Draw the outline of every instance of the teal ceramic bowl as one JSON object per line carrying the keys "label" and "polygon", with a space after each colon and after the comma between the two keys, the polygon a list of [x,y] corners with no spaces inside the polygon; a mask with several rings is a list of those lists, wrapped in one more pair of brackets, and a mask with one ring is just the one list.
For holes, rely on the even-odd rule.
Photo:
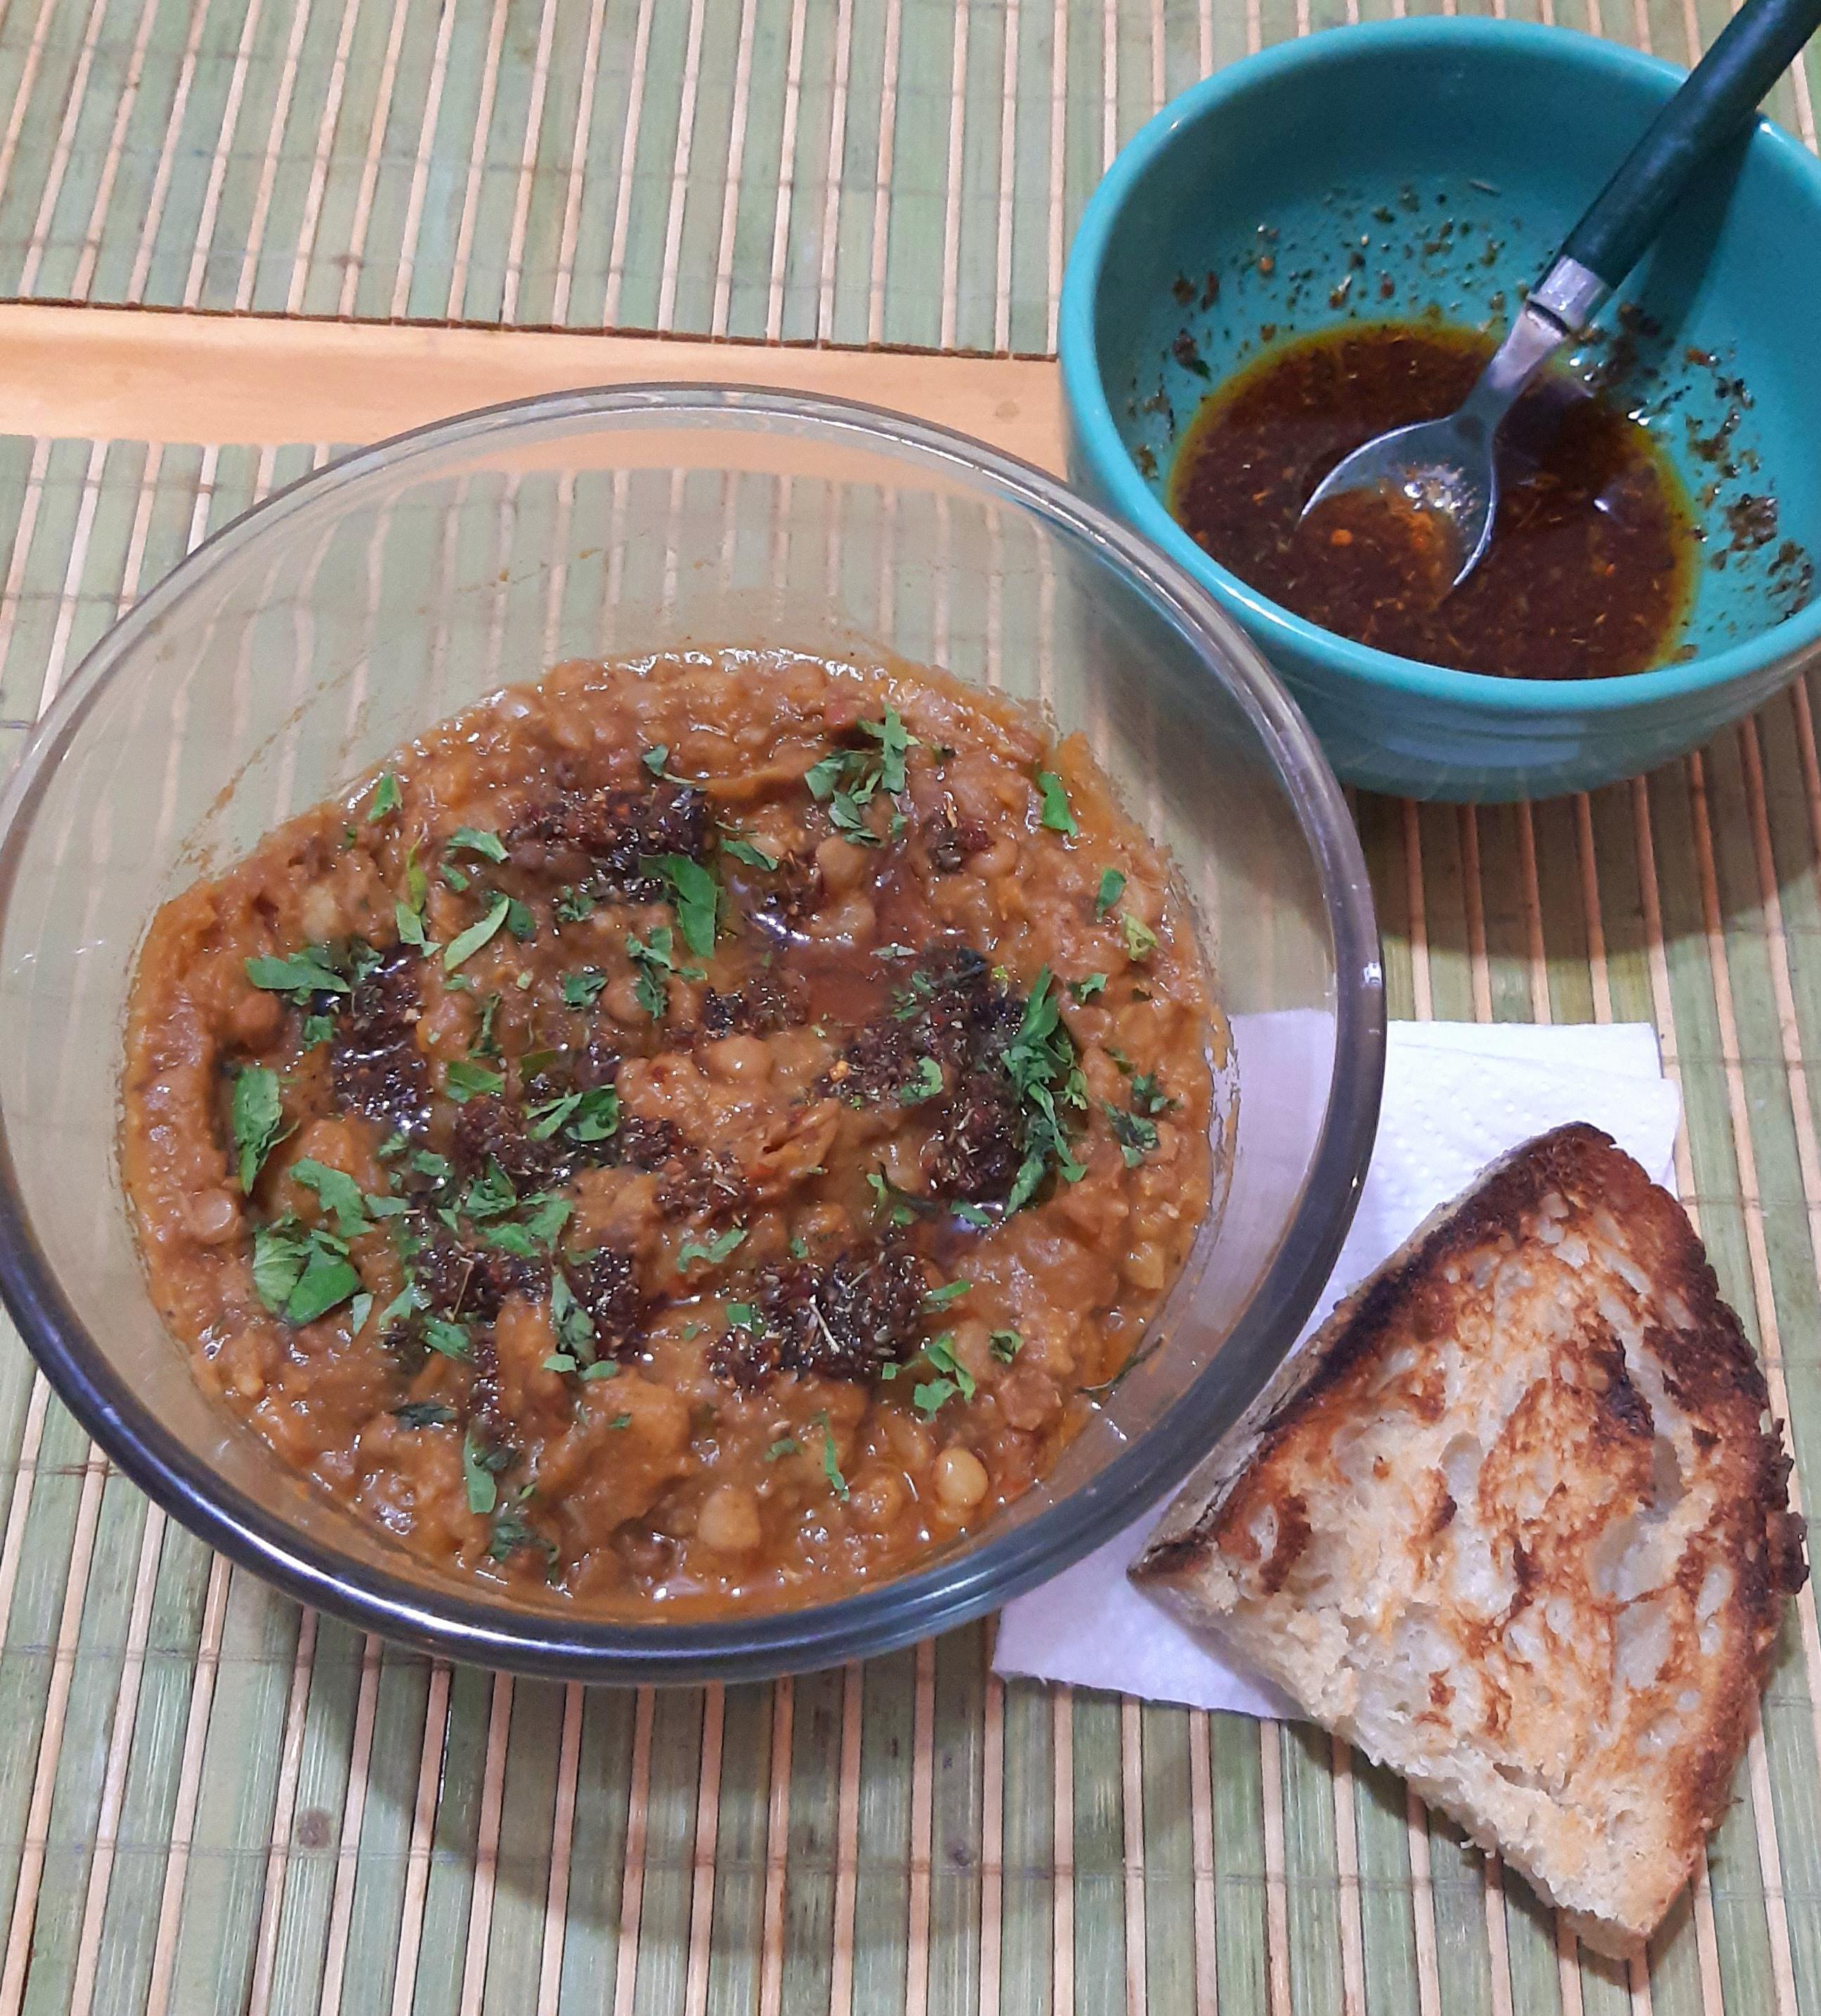
{"label": "teal ceramic bowl", "polygon": [[1614,370],[1615,391],[1656,431],[1695,500],[1705,544],[1681,659],[1656,671],[1604,680],[1523,681],[1435,668],[1354,645],[1291,615],[1211,560],[1169,516],[1163,499],[1174,444],[1207,391],[1271,344],[1336,322],[1430,315],[1471,326],[1501,328],[1563,236],[1683,74],[1666,64],[1574,32],[1488,20],[1433,18],[1332,30],[1253,57],[1193,88],[1150,121],[1120,155],[1087,206],[1064,279],[1059,337],[1073,480],[1179,560],[1249,632],[1301,704],[1340,775],[1362,786],[1423,797],[1502,800],[1588,788],[1646,769],[1700,743],[1790,681],[1821,651],[1821,602],[1809,599],[1809,557],[1821,553],[1821,168],[1792,139],[1761,120],[1686,202],[1570,365]]}

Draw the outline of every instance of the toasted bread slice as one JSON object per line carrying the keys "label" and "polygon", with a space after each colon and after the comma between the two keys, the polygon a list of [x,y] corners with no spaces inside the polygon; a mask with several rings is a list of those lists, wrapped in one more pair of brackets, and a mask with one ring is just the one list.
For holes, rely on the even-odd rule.
{"label": "toasted bread slice", "polygon": [[1491,1167],[1463,1197],[1430,1218],[1298,1352],[1248,1431],[1215,1453],[1172,1507],[1131,1574],[1194,1623],[1209,1625],[1314,1717],[1397,1772],[1569,1912],[1591,1946],[1620,1955],[1636,1950],[1687,1880],[1748,1738],[1786,1599],[1803,1581],[1802,1524],[1787,1509],[1787,1469],[1759,1368],[1680,1206],[1598,1130],[1574,1125],[1541,1136]]}

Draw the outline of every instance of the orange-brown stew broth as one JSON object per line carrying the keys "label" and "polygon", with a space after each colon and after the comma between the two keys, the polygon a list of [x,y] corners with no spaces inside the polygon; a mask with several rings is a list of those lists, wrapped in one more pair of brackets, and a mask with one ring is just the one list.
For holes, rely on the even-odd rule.
{"label": "orange-brown stew broth", "polygon": [[285,1460],[425,1555],[490,1578],[553,1582],[598,1608],[759,1607],[812,1598],[910,1563],[1026,1489],[1085,1417],[1080,1392],[1122,1365],[1185,1258],[1209,1201],[1207,1008],[1192,941],[1157,852],[1121,813],[1079,737],[1054,747],[1015,706],[932,674],[732,653],[608,666],[574,663],[442,725],[348,797],[292,819],[239,866],[168,903],[150,931],[131,1004],[123,1158],[155,1300],[210,1381]]}

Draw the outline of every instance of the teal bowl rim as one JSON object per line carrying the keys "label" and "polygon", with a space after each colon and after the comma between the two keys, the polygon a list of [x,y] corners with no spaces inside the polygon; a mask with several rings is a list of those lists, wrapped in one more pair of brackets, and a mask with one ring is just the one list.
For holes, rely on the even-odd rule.
{"label": "teal bowl rim", "polygon": [[[1418,699],[1451,702],[1469,710],[1513,715],[1617,715],[1639,706],[1698,697],[1782,671],[1821,640],[1821,597],[1773,627],[1727,649],[1646,672],[1591,679],[1527,680],[1433,666],[1354,643],[1301,618],[1260,594],[1210,556],[1180,526],[1141,478],[1112,419],[1094,333],[1094,309],[1108,249],[1134,189],[1185,128],[1210,117],[1253,90],[1316,67],[1340,65],[1386,49],[1495,52],[1516,49],[1619,77],[1677,85],[1686,73],[1666,61],[1568,29],[1492,20],[1429,17],[1339,27],[1252,55],[1192,86],[1157,113],[1119,153],[1086,204],[1066,265],[1058,311],[1058,362],[1070,424],[1109,507],[1184,567],[1229,610],[1242,615],[1267,657],[1280,646],[1293,661],[1325,661],[1320,668]],[[1753,145],[1801,185],[1821,229],[1821,160],[1762,116],[1755,122]]]}

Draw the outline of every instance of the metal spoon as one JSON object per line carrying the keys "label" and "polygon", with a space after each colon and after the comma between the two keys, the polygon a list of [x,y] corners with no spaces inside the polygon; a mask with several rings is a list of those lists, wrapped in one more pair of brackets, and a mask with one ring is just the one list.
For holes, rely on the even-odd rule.
{"label": "metal spoon", "polygon": [[1459,585],[1483,557],[1491,538],[1499,495],[1496,452],[1499,429],[1513,404],[1551,355],[1584,329],[1611,291],[1624,279],[1704,160],[1748,123],[1759,102],[1821,23],[1821,0],[1746,0],[1705,56],[1657,116],[1571,232],[1465,401],[1451,416],[1386,431],[1344,457],[1316,488],[1300,516],[1340,494],[1376,489],[1405,509],[1433,514],[1448,527],[1456,567],[1443,593]]}

